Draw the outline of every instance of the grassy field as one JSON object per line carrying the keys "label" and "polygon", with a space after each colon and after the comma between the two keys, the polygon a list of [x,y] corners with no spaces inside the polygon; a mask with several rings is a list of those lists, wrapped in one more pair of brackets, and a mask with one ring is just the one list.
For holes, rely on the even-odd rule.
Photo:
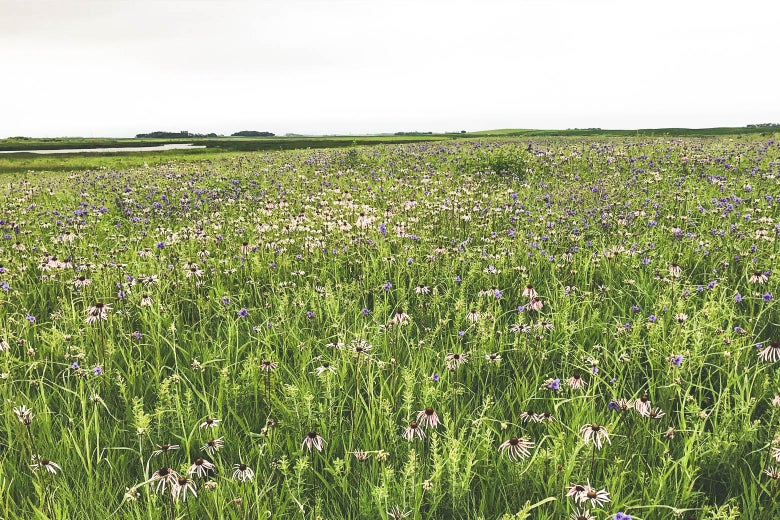
{"label": "grassy field", "polygon": [[287,519],[696,519],[777,519],[780,453],[780,319],[777,306],[780,221],[780,143],[765,135],[724,138],[537,137],[446,140],[338,148],[254,151],[211,150],[132,155],[24,158],[30,167],[60,172],[2,176],[0,266],[0,517],[12,519],[174,518]]}

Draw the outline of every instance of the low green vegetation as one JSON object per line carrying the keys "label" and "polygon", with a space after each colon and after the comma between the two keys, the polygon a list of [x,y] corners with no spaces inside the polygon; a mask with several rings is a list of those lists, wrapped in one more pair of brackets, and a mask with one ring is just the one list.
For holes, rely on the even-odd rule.
{"label": "low green vegetation", "polygon": [[6,173],[1,179],[0,239],[0,517],[11,519],[175,518],[284,519],[691,519],[777,518],[780,475],[780,319],[778,315],[780,232],[780,143],[768,135],[725,138],[539,137],[426,141],[358,146],[348,138],[327,140],[340,147],[258,151],[222,149],[69,157],[17,156],[1,161],[28,161],[29,168],[61,172]]}

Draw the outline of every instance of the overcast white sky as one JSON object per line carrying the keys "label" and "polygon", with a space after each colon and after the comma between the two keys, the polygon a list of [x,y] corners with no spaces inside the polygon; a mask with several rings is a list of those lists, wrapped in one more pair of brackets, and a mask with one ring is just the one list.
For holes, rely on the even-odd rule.
{"label": "overcast white sky", "polygon": [[643,128],[672,126],[703,127],[780,121],[780,70],[777,40],[780,1],[617,0],[470,0],[362,0],[0,0],[0,136],[127,136],[154,130],[230,133],[240,130],[267,130],[276,133],[349,133],[476,130],[499,128]]}

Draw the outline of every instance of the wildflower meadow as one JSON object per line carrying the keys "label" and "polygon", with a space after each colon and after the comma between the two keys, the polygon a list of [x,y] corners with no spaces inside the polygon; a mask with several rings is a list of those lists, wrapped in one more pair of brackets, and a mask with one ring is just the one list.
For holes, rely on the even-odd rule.
{"label": "wildflower meadow", "polygon": [[705,138],[551,138],[472,140],[236,154],[148,167],[8,175],[1,178],[0,221],[0,517],[11,519],[536,519],[770,519],[780,517],[780,319],[777,300],[780,296],[780,141],[755,136]]}

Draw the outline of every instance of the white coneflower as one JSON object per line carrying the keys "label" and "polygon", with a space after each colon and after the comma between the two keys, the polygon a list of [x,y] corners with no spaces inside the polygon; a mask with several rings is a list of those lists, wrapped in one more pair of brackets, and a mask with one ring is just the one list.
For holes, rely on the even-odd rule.
{"label": "white coneflower", "polygon": [[75,287],[80,288],[86,287],[92,283],[92,280],[84,276],[80,276],[76,278],[73,283]]}
{"label": "white coneflower", "polygon": [[611,501],[609,494],[605,489],[597,490],[591,487],[589,483],[585,486],[581,486],[585,489],[574,496],[575,501],[580,504],[590,502],[591,507],[601,507],[606,503]]}
{"label": "white coneflower", "polygon": [[168,453],[168,452],[177,450],[179,447],[179,445],[173,444],[161,444],[163,445],[158,445],[158,449],[152,452],[153,456],[158,456],[164,453]]}
{"label": "white coneflower", "polygon": [[500,354],[494,353],[490,353],[492,354],[486,354],[485,356],[485,360],[493,364],[500,364],[501,360],[501,358]]}
{"label": "white coneflower", "polygon": [[456,369],[460,366],[466,364],[468,361],[468,353],[450,353],[445,356],[445,363],[448,369],[452,371]]}
{"label": "white coneflower", "polygon": [[96,302],[95,304],[87,309],[87,317],[85,320],[86,323],[90,324],[94,323],[98,321],[102,321],[107,320],[108,316],[107,311],[111,309],[110,305],[106,304],[102,302]]}
{"label": "white coneflower", "polygon": [[33,464],[30,465],[30,467],[33,471],[44,470],[48,472],[53,475],[57,473],[58,470],[61,471],[61,467],[53,461],[49,459],[43,458],[39,456],[33,457]]}
{"label": "white coneflower", "polygon": [[409,315],[401,310],[398,310],[391,319],[389,323],[391,325],[405,325],[411,322],[411,319]]}
{"label": "white coneflower", "polygon": [[240,253],[243,254],[247,254],[252,251],[252,246],[247,242],[243,242],[239,249]]}
{"label": "white coneflower", "polygon": [[353,342],[350,346],[351,350],[357,355],[368,355],[371,350],[372,350],[373,346],[364,340],[358,340],[360,341]]}
{"label": "white coneflower", "polygon": [[197,263],[192,261],[190,261],[184,264],[184,271],[187,278],[194,277],[199,277],[203,275],[203,271]]}
{"label": "white coneflower", "polygon": [[437,428],[440,423],[438,416],[433,408],[428,407],[423,410],[418,412],[417,417],[417,422],[421,427],[426,428]]}
{"label": "white coneflower", "polygon": [[649,397],[646,395],[641,395],[635,402],[634,400],[633,406],[637,412],[643,415],[647,413],[651,408],[651,403]]}
{"label": "white coneflower", "polygon": [[472,309],[466,316],[466,320],[470,322],[471,323],[475,323],[480,320],[481,314],[477,311]]}
{"label": "white coneflower", "polygon": [[147,294],[144,294],[141,299],[139,304],[143,307],[149,307],[152,305],[152,301],[151,297]]}
{"label": "white coneflower", "polygon": [[301,449],[303,450],[307,449],[311,452],[313,448],[321,452],[327,443],[316,431],[310,431],[304,438],[302,442]]}
{"label": "white coneflower", "polygon": [[259,366],[260,370],[264,372],[270,372],[277,368],[279,363],[278,362],[274,362],[267,360],[262,360]]}
{"label": "white coneflower", "polygon": [[777,468],[773,466],[770,466],[765,469],[763,473],[773,479],[777,479],[780,478],[780,473]]}
{"label": "white coneflower", "polygon": [[589,510],[576,510],[570,514],[570,520],[595,520],[597,517],[593,516]]}
{"label": "white coneflower", "polygon": [[419,295],[420,294],[430,294],[430,288],[426,286],[418,285],[417,285],[415,289],[415,293]]}
{"label": "white coneflower", "polygon": [[167,487],[172,487],[177,483],[179,476],[175,470],[164,467],[157,470],[152,476],[149,482],[153,484],[156,482],[155,491],[158,492],[164,493]]}
{"label": "white coneflower", "polygon": [[254,471],[245,464],[243,463],[238,463],[233,465],[234,472],[233,473],[232,478],[240,481],[241,482],[251,481],[254,477]]}
{"label": "white coneflower", "polygon": [[776,394],[771,403],[772,405],[776,407],[780,407],[780,393],[779,393],[777,394]]}
{"label": "white coneflower", "polygon": [[678,313],[674,315],[675,322],[676,321],[681,324],[685,322],[688,318],[689,317],[687,314],[683,313]]}
{"label": "white coneflower", "polygon": [[671,277],[675,278],[679,278],[682,274],[682,270],[680,266],[676,264],[671,264],[669,267],[669,273]]}
{"label": "white coneflower", "polygon": [[535,411],[528,409],[521,413],[520,418],[521,422],[540,422],[540,416]]}
{"label": "white coneflower", "polygon": [[19,421],[26,426],[30,425],[32,421],[34,416],[31,410],[24,405],[13,408],[14,413]]}
{"label": "white coneflower", "polygon": [[538,297],[538,293],[533,286],[529,284],[524,289],[522,293],[522,296],[527,298],[530,300],[536,299]]}
{"label": "white coneflower", "polygon": [[190,494],[197,497],[196,487],[193,481],[181,475],[176,481],[176,483],[172,486],[171,491],[172,499],[177,500],[186,501],[188,494]]}
{"label": "white coneflower", "polygon": [[665,413],[659,408],[652,408],[640,414],[642,415],[642,416],[647,418],[654,419],[660,419],[665,416]]}
{"label": "white coneflower", "polygon": [[217,427],[219,422],[221,422],[221,419],[206,418],[198,427],[202,429],[207,428],[213,428]]}
{"label": "white coneflower", "polygon": [[416,438],[420,440],[424,439],[424,433],[422,429],[416,421],[411,421],[402,434],[404,438],[411,442]]}
{"label": "white coneflower", "polygon": [[324,362],[319,366],[315,368],[315,372],[318,376],[322,376],[324,374],[334,374],[337,372],[335,367],[328,362]]}
{"label": "white coneflower", "polygon": [[607,430],[602,426],[596,423],[586,424],[580,428],[579,432],[586,444],[592,442],[597,449],[601,449],[604,441],[611,444]]}
{"label": "white coneflower", "polygon": [[195,474],[198,478],[205,478],[209,471],[213,471],[215,467],[212,463],[202,458],[196,458],[192,465],[188,468],[188,474],[191,475]]}
{"label": "white coneflower", "polygon": [[767,283],[768,279],[767,275],[763,272],[759,271],[756,271],[750,276],[749,281],[750,283],[757,284],[762,284]]}
{"label": "white coneflower", "polygon": [[352,453],[358,461],[362,462],[366,461],[369,457],[369,453],[363,450],[356,450],[352,452]]}
{"label": "white coneflower", "polygon": [[209,440],[201,448],[201,450],[207,452],[208,454],[213,456],[217,452],[223,447],[223,436],[218,438]]}
{"label": "white coneflower", "polygon": [[542,300],[535,298],[533,299],[532,299],[528,305],[528,309],[538,312],[543,308],[543,304]]}
{"label": "white coneflower", "polygon": [[400,506],[396,505],[389,510],[385,512],[390,516],[390,518],[394,520],[401,520],[406,518],[411,515],[411,510],[404,511]]}
{"label": "white coneflower", "polygon": [[579,373],[575,373],[574,375],[566,380],[568,386],[573,390],[577,390],[583,388],[586,384]]}
{"label": "white coneflower", "polygon": [[535,444],[531,441],[522,437],[517,437],[513,436],[499,446],[499,451],[506,453],[509,459],[516,462],[530,456],[530,450],[533,446]]}
{"label": "white coneflower", "polygon": [[774,362],[780,359],[780,341],[776,340],[772,340],[769,345],[759,350],[758,355],[761,360],[765,362]]}

